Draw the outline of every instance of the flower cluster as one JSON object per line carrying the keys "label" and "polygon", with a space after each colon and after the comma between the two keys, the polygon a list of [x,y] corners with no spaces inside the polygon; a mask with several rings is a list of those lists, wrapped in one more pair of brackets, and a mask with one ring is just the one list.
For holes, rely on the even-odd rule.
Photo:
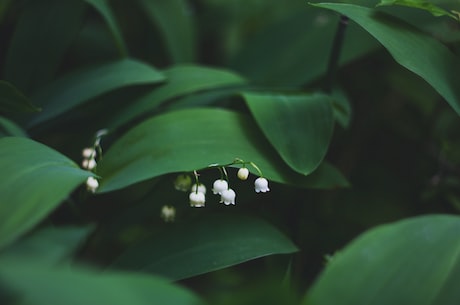
{"label": "flower cluster", "polygon": [[[96,159],[98,158],[100,159],[102,155],[102,149],[100,144],[102,136],[106,135],[108,131],[105,129],[101,129],[96,134],[94,143],[92,147],[87,147],[82,150],[82,155],[83,159],[81,164],[83,168],[89,171],[92,171],[96,169],[97,163]],[[93,177],[88,177],[86,183],[86,187],[89,192],[95,193],[98,187],[99,187],[99,183],[97,179]]]}
{"label": "flower cluster", "polygon": [[[206,200],[206,189],[205,185],[199,182],[199,175],[195,170],[194,174],[195,178],[195,183],[190,187],[192,179],[189,175],[179,175],[174,182],[174,185],[177,190],[185,191],[190,190],[189,198],[190,206],[193,207],[204,207]],[[236,193],[229,185],[229,180],[225,166],[221,166],[216,164],[213,164],[208,167],[218,167],[221,173],[221,178],[214,181],[212,188],[212,193],[216,195],[220,195],[220,203],[227,205],[236,205]],[[249,164],[255,168],[260,175],[254,182],[254,186],[255,192],[260,193],[260,192],[264,193],[269,191],[268,180],[262,176],[260,169],[252,162],[245,162],[237,158],[235,161],[227,166],[235,164],[242,164],[243,166],[237,171],[237,177],[241,180],[247,180],[249,176],[249,170],[245,164]]]}

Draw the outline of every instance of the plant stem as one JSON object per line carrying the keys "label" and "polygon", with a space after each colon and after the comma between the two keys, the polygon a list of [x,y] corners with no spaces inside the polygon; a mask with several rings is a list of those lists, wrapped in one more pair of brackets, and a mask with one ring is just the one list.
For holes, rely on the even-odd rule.
{"label": "plant stem", "polygon": [[327,73],[324,88],[325,93],[330,93],[334,84],[338,65],[340,55],[343,44],[344,37],[346,28],[348,24],[349,18],[341,14],[340,18],[335,35],[332,48],[329,59]]}

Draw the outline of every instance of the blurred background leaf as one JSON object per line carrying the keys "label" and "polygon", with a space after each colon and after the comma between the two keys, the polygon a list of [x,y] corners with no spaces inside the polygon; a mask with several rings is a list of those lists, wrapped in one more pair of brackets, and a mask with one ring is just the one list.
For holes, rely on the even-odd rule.
{"label": "blurred background leaf", "polygon": [[457,286],[460,275],[460,259],[459,255],[460,243],[457,232],[460,228],[460,220],[459,216],[441,215],[431,215],[408,219],[375,228],[363,234],[342,250],[338,252],[331,257],[325,269],[308,293],[303,304],[352,304],[356,305],[363,304],[455,304],[460,297],[460,293]]}
{"label": "blurred background leaf", "polygon": [[0,187],[0,247],[4,247],[32,228],[54,209],[80,184],[93,174],[79,169],[76,164],[56,151],[44,145],[26,138],[5,137],[0,139],[0,162],[2,170],[0,175],[2,183]]}

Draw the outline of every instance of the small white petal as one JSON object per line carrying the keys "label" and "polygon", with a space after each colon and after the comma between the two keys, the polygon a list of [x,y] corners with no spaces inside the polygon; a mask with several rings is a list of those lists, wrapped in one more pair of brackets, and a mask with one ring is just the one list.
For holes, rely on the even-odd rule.
{"label": "small white petal", "polygon": [[95,159],[84,159],[82,162],[82,167],[86,169],[91,170],[95,168],[97,164]]}
{"label": "small white petal", "polygon": [[84,150],[83,148],[82,155],[83,157],[88,159],[90,158],[94,158],[96,154],[96,152],[94,148],[85,148]]}
{"label": "small white petal", "polygon": [[93,193],[96,191],[99,186],[98,180],[93,177],[88,177],[86,182],[87,190]]}
{"label": "small white petal", "polygon": [[176,213],[176,209],[172,206],[164,205],[162,208],[161,212],[161,216],[164,220],[166,222],[170,222],[174,221]]}
{"label": "small white petal", "polygon": [[197,192],[199,193],[193,192],[191,192],[189,196],[190,204],[191,207],[204,207],[205,205],[205,196],[203,193]]}
{"label": "small white petal", "polygon": [[191,192],[199,192],[205,194],[206,194],[206,188],[204,184],[200,183],[198,185],[196,184],[192,185],[191,190]]}
{"label": "small white petal", "polygon": [[270,190],[268,186],[268,180],[264,178],[260,177],[255,180],[255,190],[257,193],[262,192],[267,192]]}
{"label": "small white petal", "polygon": [[237,175],[240,180],[247,180],[247,179],[249,175],[249,170],[246,168],[240,168],[238,171]]}
{"label": "small white petal", "polygon": [[232,204],[235,205],[235,201],[236,195],[235,191],[231,189],[227,189],[222,192],[221,197],[220,203],[225,203],[223,204],[228,205]]}
{"label": "small white petal", "polygon": [[214,194],[221,194],[223,191],[228,189],[228,183],[226,180],[220,179],[218,180],[216,180],[213,184],[213,188],[212,190]]}

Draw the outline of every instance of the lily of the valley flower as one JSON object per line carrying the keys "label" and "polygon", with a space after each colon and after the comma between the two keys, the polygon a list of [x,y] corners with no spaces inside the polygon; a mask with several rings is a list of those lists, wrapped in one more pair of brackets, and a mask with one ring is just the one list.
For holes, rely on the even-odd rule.
{"label": "lily of the valley flower", "polygon": [[240,168],[237,173],[237,177],[241,180],[247,180],[247,179],[249,175],[249,170],[247,168],[243,167],[244,168]]}
{"label": "lily of the valley flower", "polygon": [[191,190],[191,192],[197,192],[201,193],[206,194],[206,188],[204,184],[200,183],[198,184],[196,184],[192,185]]}
{"label": "lily of the valley flower", "polygon": [[83,159],[82,163],[82,167],[85,169],[91,170],[95,168],[97,164],[95,159],[93,158],[89,159]]}
{"label": "lily of the valley flower", "polygon": [[270,190],[268,186],[268,180],[264,178],[260,177],[255,180],[255,190],[257,193],[262,192],[267,192]]}
{"label": "lily of the valley flower", "polygon": [[161,210],[161,216],[164,220],[166,222],[173,222],[175,218],[176,213],[176,209],[172,206],[164,205]]}
{"label": "lily of the valley flower", "polygon": [[213,187],[212,190],[214,194],[219,194],[221,195],[223,191],[228,189],[228,183],[226,180],[220,179],[218,180],[217,180],[213,183]]}
{"label": "lily of the valley flower", "polygon": [[232,204],[235,205],[235,200],[236,194],[234,190],[230,189],[227,189],[223,191],[222,190],[220,203],[225,203],[223,204],[228,205]]}
{"label": "lily of the valley flower", "polygon": [[92,177],[88,177],[86,183],[87,190],[93,193],[95,193],[95,192],[99,186],[98,180],[91,176]]}
{"label": "lily of the valley flower", "polygon": [[192,191],[189,196],[190,204],[191,207],[204,207],[205,205],[205,194],[200,192],[194,192]]}
{"label": "lily of the valley flower", "polygon": [[174,186],[176,190],[182,191],[185,192],[189,190],[191,185],[192,181],[191,177],[189,175],[181,174],[182,175],[178,175],[174,182]]}
{"label": "lily of the valley flower", "polygon": [[82,152],[82,156],[87,159],[90,159],[95,157],[96,153],[96,152],[94,148],[91,148],[87,147],[89,148],[84,148]]}

